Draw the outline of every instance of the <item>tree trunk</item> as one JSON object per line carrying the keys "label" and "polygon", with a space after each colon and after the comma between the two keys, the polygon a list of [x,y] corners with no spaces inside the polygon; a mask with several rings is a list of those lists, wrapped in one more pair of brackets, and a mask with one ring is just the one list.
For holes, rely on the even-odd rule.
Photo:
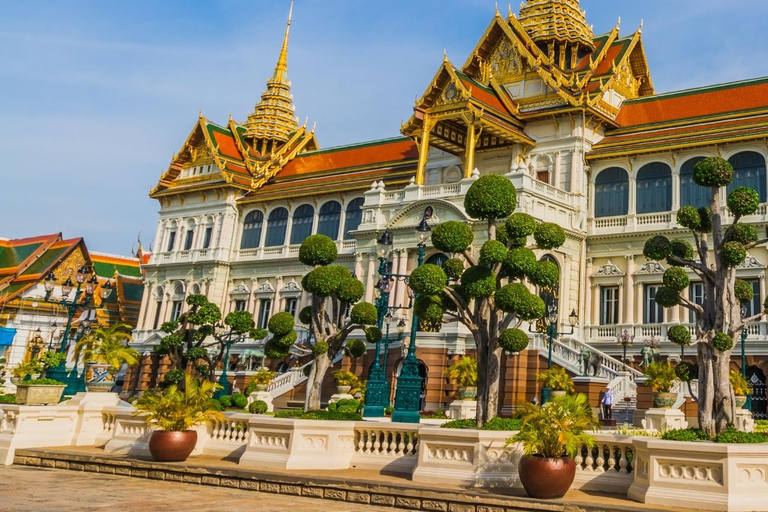
{"label": "tree trunk", "polygon": [[489,381],[488,372],[483,370],[487,369],[488,353],[488,343],[482,333],[475,333],[474,337],[475,339],[477,359],[478,371],[477,396],[476,395],[477,405],[476,416],[477,426],[480,427],[489,419],[487,416],[487,407],[489,395]]}
{"label": "tree trunk", "polygon": [[729,424],[733,424],[735,413],[735,399],[729,377],[731,349],[725,352],[715,351],[715,355],[713,365],[713,374],[715,378],[713,410],[713,416],[715,433],[721,433]]}
{"label": "tree trunk", "polygon": [[713,347],[708,344],[708,338],[702,338],[697,344],[697,350],[699,369],[699,377],[698,412],[699,427],[706,432],[713,434],[715,430],[713,419],[714,385],[714,373],[713,368],[714,360]]}
{"label": "tree trunk", "polygon": [[328,369],[331,365],[331,359],[327,353],[315,356],[312,367],[307,383],[306,392],[305,411],[318,411],[321,407],[321,394],[323,381]]}
{"label": "tree trunk", "polygon": [[489,347],[488,353],[487,370],[488,390],[484,416],[485,422],[489,421],[497,416],[499,408],[500,384],[501,358],[503,349],[497,346],[497,343],[491,343],[495,346]]}

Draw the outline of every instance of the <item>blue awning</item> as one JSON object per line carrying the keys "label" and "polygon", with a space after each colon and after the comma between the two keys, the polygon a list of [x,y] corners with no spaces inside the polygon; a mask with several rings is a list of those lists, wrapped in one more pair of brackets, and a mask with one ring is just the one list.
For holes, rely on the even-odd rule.
{"label": "blue awning", "polygon": [[14,328],[0,327],[0,346],[11,346],[14,338],[16,334],[16,329]]}

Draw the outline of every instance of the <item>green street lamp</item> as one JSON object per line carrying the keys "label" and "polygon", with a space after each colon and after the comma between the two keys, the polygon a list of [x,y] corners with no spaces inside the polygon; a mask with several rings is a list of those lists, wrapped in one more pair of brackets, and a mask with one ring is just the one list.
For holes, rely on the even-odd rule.
{"label": "green street lamp", "polygon": [[[69,349],[72,320],[78,310],[90,311],[97,308],[92,299],[98,285],[98,277],[94,274],[88,279],[90,272],[88,266],[84,265],[77,270],[74,283],[70,276],[61,286],[61,297],[57,299],[51,299],[57,280],[55,275],[51,270],[44,280],[45,296],[43,301],[61,306],[67,311],[67,321],[59,349],[59,353],[67,354]],[[78,373],[77,362],[71,371],[67,372],[66,361],[62,361],[59,366],[48,371],[46,377],[62,382],[66,385],[63,395],[73,395],[78,392],[85,391],[84,381]],[[86,333],[90,330],[91,316],[87,313],[78,329],[74,338],[75,343]],[[100,296],[103,301],[110,296],[113,288],[109,280],[100,289]],[[75,294],[73,300],[67,300],[74,290]]]}
{"label": "green street lamp", "polygon": [[[550,293],[547,303],[544,317],[540,320],[546,327],[545,331],[548,341],[548,347],[547,368],[551,370],[552,364],[552,354],[554,341],[558,335],[571,335],[575,332],[575,328],[578,324],[578,316],[574,309],[568,318],[570,327],[570,332],[557,332],[558,308],[557,299]],[[548,401],[552,390],[548,387],[542,387],[542,397],[541,401],[542,405]]]}
{"label": "green street lamp", "polygon": [[[424,379],[419,375],[418,361],[415,356],[416,346],[416,338],[418,326],[418,318],[414,310],[411,321],[411,336],[407,354],[404,360],[397,382],[394,410],[392,416],[392,422],[416,423],[420,421],[421,392]],[[426,249],[426,243],[431,234],[431,229],[426,221],[432,217],[432,207],[427,207],[419,224],[415,229],[418,242],[418,259],[417,266],[423,265]]]}
{"label": "green street lamp", "polygon": [[[748,333],[747,325],[745,324],[742,329],[740,340],[741,356],[741,373],[743,378],[746,379],[746,357],[745,348],[746,340]],[[740,311],[742,320],[747,317],[748,313],[746,304],[742,304]],[[745,402],[744,408],[751,411],[751,395],[748,394],[746,404]]]}

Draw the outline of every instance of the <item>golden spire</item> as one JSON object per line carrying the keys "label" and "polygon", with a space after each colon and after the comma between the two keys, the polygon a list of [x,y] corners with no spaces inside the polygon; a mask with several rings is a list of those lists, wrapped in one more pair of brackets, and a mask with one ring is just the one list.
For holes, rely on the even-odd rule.
{"label": "golden spire", "polygon": [[[294,0],[291,0],[291,5],[281,51],[272,77],[267,83],[267,90],[261,95],[261,100],[249,116],[245,124],[246,130],[245,137],[252,140],[256,149],[262,153],[267,153],[273,150],[276,143],[282,143],[288,141],[291,134],[298,129],[298,124],[295,118],[295,109],[290,91],[291,84],[288,80],[287,57],[289,37],[293,10]],[[257,145],[255,141],[262,141]]]}
{"label": "golden spire", "polygon": [[568,43],[575,44],[594,50],[594,33],[586,21],[586,14],[579,6],[579,0],[527,0],[521,6],[519,20],[533,41],[537,43]]}

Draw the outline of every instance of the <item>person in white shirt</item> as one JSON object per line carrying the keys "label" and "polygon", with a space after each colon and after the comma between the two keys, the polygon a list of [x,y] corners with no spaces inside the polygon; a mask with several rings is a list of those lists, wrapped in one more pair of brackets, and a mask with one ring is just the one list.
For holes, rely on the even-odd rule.
{"label": "person in white shirt", "polygon": [[601,402],[601,406],[604,419],[612,419],[613,392],[610,388],[607,388],[602,397]]}

